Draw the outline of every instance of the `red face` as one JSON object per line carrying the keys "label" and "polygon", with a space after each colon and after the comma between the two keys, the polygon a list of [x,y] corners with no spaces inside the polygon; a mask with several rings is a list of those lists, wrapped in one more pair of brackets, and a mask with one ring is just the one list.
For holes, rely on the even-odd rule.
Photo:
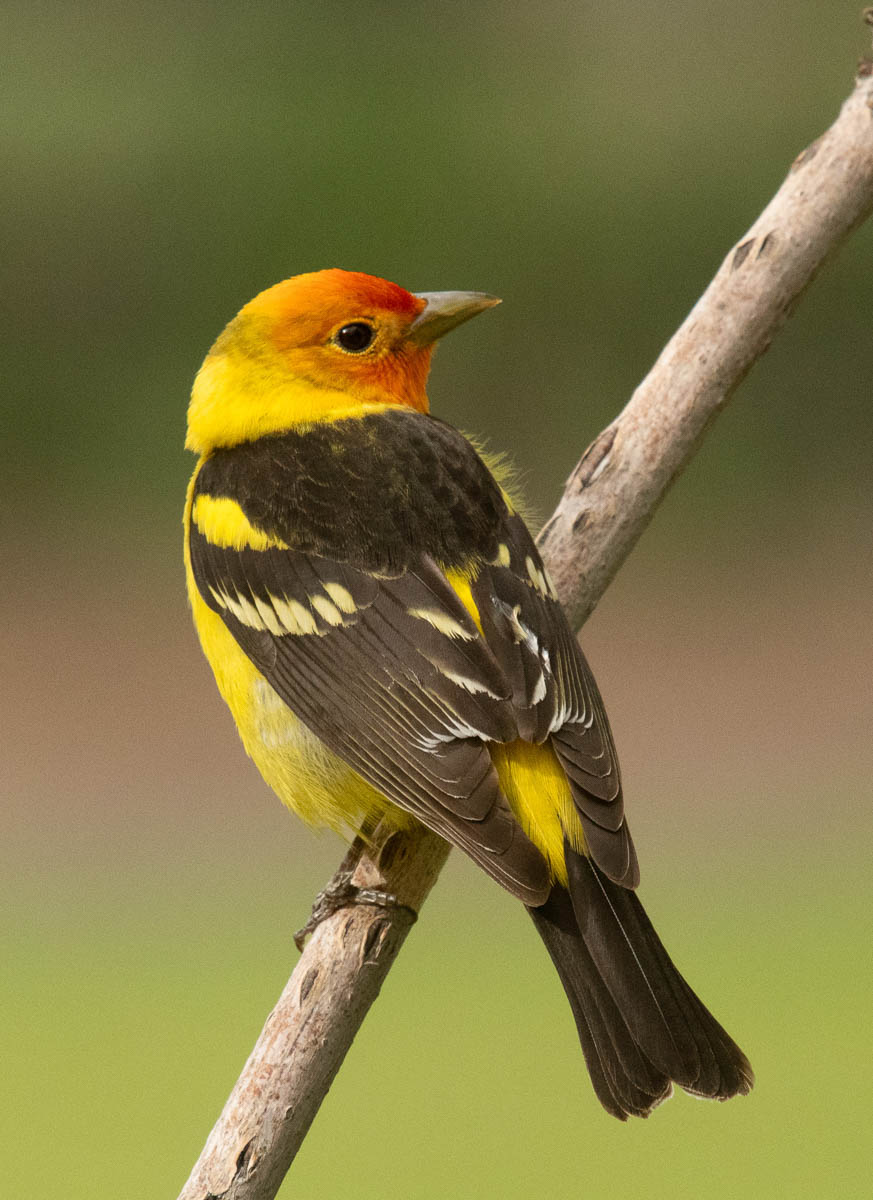
{"label": "red face", "polygon": [[412,324],[425,308],[427,301],[386,280],[356,272],[333,269],[293,277],[261,293],[243,309],[234,325],[238,344],[267,344],[277,350],[294,376],[325,387],[342,391],[363,402],[393,401],[423,410],[428,406],[425,389],[433,345],[419,345],[407,337]]}

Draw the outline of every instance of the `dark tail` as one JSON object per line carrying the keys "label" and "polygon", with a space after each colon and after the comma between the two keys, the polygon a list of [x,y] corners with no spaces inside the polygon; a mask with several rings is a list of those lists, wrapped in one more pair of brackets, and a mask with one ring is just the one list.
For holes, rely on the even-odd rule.
{"label": "dark tail", "polygon": [[671,1094],[673,1082],[694,1095],[722,1100],[749,1092],[755,1079],[747,1058],[688,986],[668,956],[636,895],[608,879],[589,859],[567,847],[569,891],[556,885],[544,906],[528,909],[554,963],[571,1004],[586,1061],[597,1096],[608,1112],[623,1120],[629,1115],[646,1116]]}

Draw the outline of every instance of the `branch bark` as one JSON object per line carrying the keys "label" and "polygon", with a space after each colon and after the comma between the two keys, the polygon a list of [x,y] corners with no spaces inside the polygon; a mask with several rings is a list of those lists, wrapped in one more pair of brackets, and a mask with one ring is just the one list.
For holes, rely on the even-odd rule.
{"label": "branch bark", "polygon": [[[586,619],[640,535],[671,484],[691,458],[706,429],[756,360],[762,355],[823,263],[873,210],[873,77],[866,63],[835,124],[796,158],[782,187],[751,228],[730,251],[714,279],[618,418],[594,440],[573,471],[557,509],[540,534],[540,546],[565,608],[576,627]],[[329,887],[347,882],[396,895],[396,908],[353,904],[321,922],[306,946],[178,1200],[268,1200],[275,1195],[335,1075],[448,854],[447,843],[419,825],[407,834],[377,829],[369,846],[355,843]]]}

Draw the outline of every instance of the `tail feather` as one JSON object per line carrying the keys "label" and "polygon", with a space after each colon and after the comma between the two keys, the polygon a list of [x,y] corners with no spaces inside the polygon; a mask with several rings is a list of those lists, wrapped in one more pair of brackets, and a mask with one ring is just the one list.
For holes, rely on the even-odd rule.
{"label": "tail feather", "polygon": [[641,1052],[597,969],[579,932],[569,894],[565,889],[555,886],[546,904],[528,910],[550,954],[570,1003],[586,1062],[596,1094],[608,1112],[623,1120],[629,1115],[645,1116],[672,1092],[671,1083],[666,1075],[657,1071]]}
{"label": "tail feather", "polygon": [[635,894],[608,879],[588,858],[566,847],[569,890],[555,886],[546,904],[529,910],[554,963],[571,1004],[586,1061],[597,1096],[608,1111],[623,1120],[629,1115],[646,1116],[671,1093],[674,1082],[692,1094],[723,1100],[750,1091],[754,1076],[744,1054],[699,1000],[672,963]]}

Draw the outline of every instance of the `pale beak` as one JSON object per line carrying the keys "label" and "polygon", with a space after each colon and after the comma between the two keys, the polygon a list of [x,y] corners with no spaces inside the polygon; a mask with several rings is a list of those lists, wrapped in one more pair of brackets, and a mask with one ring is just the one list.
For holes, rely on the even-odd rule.
{"label": "pale beak", "polygon": [[412,324],[407,334],[408,340],[418,345],[429,345],[457,326],[478,314],[501,303],[501,299],[485,293],[477,292],[447,291],[449,292],[419,293],[415,294],[427,302],[426,307]]}

